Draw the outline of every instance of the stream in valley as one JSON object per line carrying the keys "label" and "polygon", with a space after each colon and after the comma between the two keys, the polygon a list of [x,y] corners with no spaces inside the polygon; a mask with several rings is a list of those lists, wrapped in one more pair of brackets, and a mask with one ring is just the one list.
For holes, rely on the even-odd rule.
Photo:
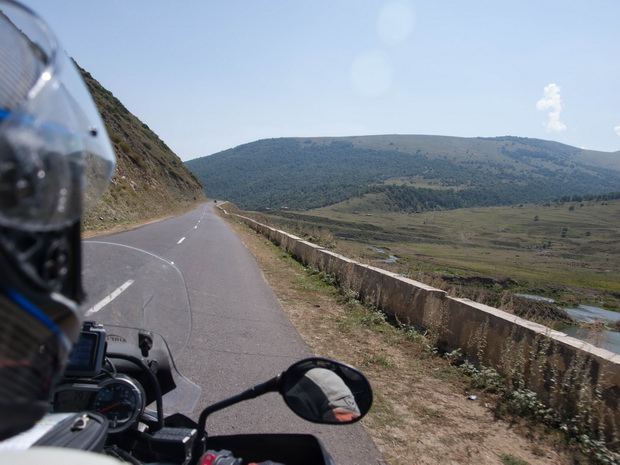
{"label": "stream in valley", "polygon": [[[615,353],[620,354],[620,332],[612,330],[605,329],[599,332],[587,328],[576,326],[572,326],[560,330],[568,335],[591,343],[599,347],[606,349]],[[620,320],[620,312],[615,312],[603,309],[595,306],[585,305],[580,305],[576,308],[565,308],[568,314],[576,320],[588,323],[599,321],[606,323],[613,323]],[[536,295],[526,294],[514,294],[518,296],[529,298],[536,300],[543,300],[551,302],[556,302],[552,299]]]}

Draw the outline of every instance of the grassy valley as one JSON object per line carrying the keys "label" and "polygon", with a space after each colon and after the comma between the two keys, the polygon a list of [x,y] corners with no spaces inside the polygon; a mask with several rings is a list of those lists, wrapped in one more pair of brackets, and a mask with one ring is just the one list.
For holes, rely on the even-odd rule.
{"label": "grassy valley", "polygon": [[586,302],[620,311],[620,200],[569,202],[552,202],[499,207],[482,207],[410,214],[386,211],[383,197],[372,194],[308,212],[277,211],[261,216],[264,220],[284,229],[294,231],[317,243],[334,248],[344,254],[440,287],[446,287],[445,283],[474,288],[463,295],[479,301],[481,289],[537,294],[551,297],[569,305]]}

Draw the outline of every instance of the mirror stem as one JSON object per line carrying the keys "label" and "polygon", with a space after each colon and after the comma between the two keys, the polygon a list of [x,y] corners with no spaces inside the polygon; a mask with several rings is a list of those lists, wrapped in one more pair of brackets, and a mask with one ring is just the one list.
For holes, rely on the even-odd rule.
{"label": "mirror stem", "polygon": [[[279,388],[281,374],[263,383],[255,386],[239,394],[206,407],[201,413],[199,419],[199,432],[203,432],[205,437],[207,435],[206,430],[206,422],[209,415],[223,409],[243,401],[253,399],[269,392],[277,392]],[[194,443],[194,449],[192,455],[192,464],[196,464],[205,451],[201,450],[203,441],[197,438]]]}

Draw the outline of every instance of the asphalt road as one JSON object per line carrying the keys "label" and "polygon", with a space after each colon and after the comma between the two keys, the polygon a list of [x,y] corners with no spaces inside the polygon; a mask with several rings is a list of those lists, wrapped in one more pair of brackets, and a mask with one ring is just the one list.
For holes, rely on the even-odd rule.
{"label": "asphalt road", "polygon": [[[188,343],[177,357],[176,363],[182,373],[202,388],[202,394],[191,416],[196,419],[204,407],[271,378],[298,360],[312,355],[284,312],[257,265],[255,259],[229,225],[214,213],[214,204],[204,204],[192,212],[130,231],[108,235],[97,239],[131,246],[148,251],[174,263],[184,275],[191,306],[191,319],[183,323],[189,334],[184,338]],[[382,462],[381,454],[360,424],[345,426],[318,425],[304,421],[288,410],[277,393],[270,394],[226,409],[209,418],[207,429],[210,434],[273,433],[310,433],[320,438],[339,465],[373,464]]]}

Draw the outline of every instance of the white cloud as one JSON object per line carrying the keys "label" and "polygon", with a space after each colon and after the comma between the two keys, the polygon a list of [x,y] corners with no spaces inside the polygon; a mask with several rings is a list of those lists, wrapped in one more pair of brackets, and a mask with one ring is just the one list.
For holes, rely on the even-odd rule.
{"label": "white cloud", "polygon": [[560,93],[560,88],[556,83],[551,83],[544,87],[544,96],[536,104],[537,110],[542,111],[550,110],[548,114],[548,121],[543,124],[548,132],[561,132],[566,130],[566,125],[560,121],[560,116],[562,109],[562,105]]}
{"label": "white cloud", "polygon": [[620,137],[620,125],[619,125],[615,127],[614,126],[614,130]]}

